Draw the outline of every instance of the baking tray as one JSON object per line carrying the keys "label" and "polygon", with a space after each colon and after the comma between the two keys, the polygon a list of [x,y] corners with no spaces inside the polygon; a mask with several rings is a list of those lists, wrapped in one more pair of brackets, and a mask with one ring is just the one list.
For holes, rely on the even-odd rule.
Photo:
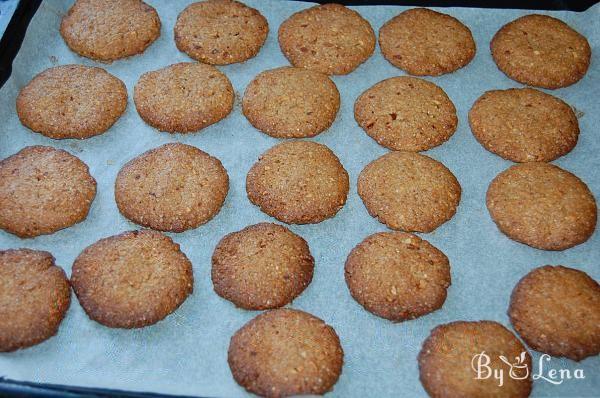
{"label": "baking tray", "polygon": [[[352,91],[341,88],[343,105],[337,120],[331,130],[314,139],[330,146],[340,155],[334,143],[347,138],[344,134],[344,126],[350,126],[349,137],[351,145],[357,145],[364,157],[357,166],[347,164],[348,152],[341,158],[351,174],[351,190],[348,204],[338,217],[345,215],[347,219],[358,218],[350,230],[355,232],[355,237],[343,237],[334,243],[327,234],[340,230],[348,231],[335,219],[313,226],[293,226],[293,230],[306,237],[310,235],[311,251],[322,239],[330,245],[342,245],[335,260],[324,253],[317,257],[317,268],[313,285],[291,306],[307,310],[321,317],[338,329],[339,313],[347,313],[356,317],[356,331],[339,331],[346,350],[346,363],[342,377],[334,390],[334,395],[364,395],[376,392],[367,384],[356,388],[356,381],[371,380],[383,385],[379,393],[384,396],[402,392],[406,395],[421,396],[425,394],[415,377],[416,357],[422,341],[434,325],[457,319],[495,319],[508,326],[505,312],[507,303],[502,299],[497,303],[489,303],[490,298],[479,299],[477,293],[461,282],[468,276],[473,283],[482,283],[484,288],[497,292],[499,298],[505,298],[516,281],[531,268],[546,263],[571,265],[584,270],[597,279],[600,250],[589,250],[590,247],[599,247],[598,232],[586,245],[560,253],[541,252],[510,241],[497,231],[486,212],[482,200],[482,194],[493,176],[511,164],[488,153],[475,143],[466,123],[466,112],[476,97],[466,93],[465,99],[458,100],[464,93],[457,87],[450,87],[463,79],[480,75],[471,71],[472,65],[455,74],[430,79],[444,88],[456,104],[459,111],[459,129],[453,138],[446,144],[427,153],[444,162],[456,173],[464,187],[472,181],[478,181],[478,191],[465,189],[457,218],[437,232],[421,235],[445,251],[451,260],[454,285],[450,289],[448,303],[439,311],[424,318],[404,324],[395,325],[366,313],[350,298],[343,282],[338,281],[333,285],[318,282],[318,278],[324,279],[326,273],[339,273],[349,250],[365,236],[376,231],[382,231],[386,228],[369,217],[357,198],[355,188],[356,176],[364,164],[387,151],[375,145],[352,121],[352,105],[357,95],[372,84],[387,77],[404,74],[382,59],[378,48],[372,58],[355,73],[365,73],[370,64],[376,67],[377,73],[364,79]],[[593,42],[594,59],[591,70],[583,81],[573,87],[553,92],[586,114],[582,119],[582,137],[577,149],[556,163],[576,173],[589,184],[596,197],[600,196],[600,184],[597,177],[598,164],[594,151],[599,151],[598,136],[594,134],[598,127],[598,108],[577,100],[587,97],[579,92],[583,84],[588,86],[588,97],[598,92],[597,42]],[[192,144],[206,150],[206,136],[217,135],[214,131],[234,127],[253,138],[248,144],[255,156],[277,142],[255,131],[240,114],[239,106],[235,106],[234,115],[224,121],[227,125],[190,136],[171,136],[153,131],[149,127],[141,125],[140,137],[150,138],[150,148],[169,141],[178,141]],[[0,395],[73,396],[157,396],[161,395],[55,384],[46,384],[0,379]],[[12,60],[18,53],[27,25],[41,3],[36,0],[22,0],[13,17],[0,44],[0,82],[4,82],[11,74],[10,67]],[[206,270],[210,263],[194,261],[196,284],[195,304],[185,304],[186,312],[208,298],[209,303],[218,302],[226,311],[219,315],[225,317],[232,313],[241,319],[229,327],[230,332],[224,334],[222,341],[227,342],[231,333],[257,313],[238,310],[214,295]],[[494,66],[487,47],[489,40],[500,24],[488,26],[482,21],[471,21],[461,16],[459,11],[447,10],[461,19],[474,30],[485,26],[487,41],[477,39],[478,53],[474,63],[482,61],[494,80],[488,84],[476,84],[478,94],[488,89],[520,86],[505,78]],[[534,396],[557,396],[596,395],[600,388],[597,377],[600,363],[596,357],[578,364],[564,360],[555,360],[556,367],[572,367],[583,365],[588,371],[588,382],[583,388],[573,384],[566,384],[556,389],[534,387]],[[427,3],[428,6],[527,8],[585,10],[595,2],[566,2],[556,1],[516,2],[439,1]],[[275,35],[280,19],[269,20],[271,30],[267,44],[256,59],[244,64],[221,68],[230,76],[239,74],[244,66],[253,68],[253,73],[287,63],[278,51]],[[96,238],[85,239],[85,243],[69,239],[77,236],[77,232],[71,231],[44,238],[39,244],[34,240],[21,241],[4,233],[0,237],[1,248],[26,246],[36,248],[44,248],[56,254],[55,248],[63,244],[74,245],[73,252],[77,252]],[[0,134],[0,142],[5,141],[11,148],[11,135],[26,136],[27,144],[38,143],[63,148],[79,156],[79,151],[86,152],[87,142],[55,141],[33,134],[22,127],[8,133]],[[362,344],[373,349],[373,356],[378,355],[379,366],[366,366],[363,372],[377,371],[368,377],[348,370],[349,365],[354,369],[361,359],[348,350],[344,341],[344,336],[362,340]],[[270,219],[254,208],[253,219],[235,221],[229,217],[235,216],[235,209],[228,208],[229,216],[218,225],[223,229],[214,235],[203,258],[208,258],[220,236],[251,223]],[[75,300],[57,339],[69,328],[76,334],[78,325],[83,324],[87,332],[91,329],[106,332],[106,328],[90,323]],[[484,224],[474,225],[475,235],[482,230],[497,243],[496,248],[480,251],[481,246],[472,241],[474,249],[455,235],[471,223]],[[238,203],[247,211],[252,208],[245,196],[240,177],[244,177],[249,165],[245,164],[232,182],[235,198],[228,198],[227,204]],[[485,269],[496,260],[497,248],[509,252],[505,259],[511,259],[511,252],[530,260],[495,270]],[[372,15],[365,15],[368,19],[377,18],[377,22],[371,21],[376,32],[380,25],[379,18],[387,19],[399,12],[401,8],[378,7]],[[36,348],[28,349],[8,357],[29,356],[34,359],[58,347],[50,341]],[[384,352],[384,347],[376,346],[381,339],[404,345],[409,355],[399,357]],[[163,21],[162,42],[173,52],[174,45],[170,28],[174,21],[166,21],[162,12]],[[488,163],[493,172],[479,173],[476,167],[458,172],[454,166],[469,167],[468,160]],[[424,5],[420,2],[378,1],[374,2],[344,1],[348,5],[375,4]],[[407,375],[397,372],[397,380],[389,380],[388,374],[393,374],[394,365],[400,367],[398,362],[408,363],[411,373]],[[243,395],[243,391],[235,385],[227,370],[220,368],[219,374],[228,378],[227,383],[234,395]],[[467,292],[473,293],[472,306],[485,307],[480,310],[461,310],[459,303],[468,301]],[[140,122],[131,100],[132,81],[127,81],[130,94],[127,116]],[[105,66],[112,74],[121,75],[113,70],[125,67],[127,62],[137,62],[135,58]],[[112,200],[112,191],[101,194],[103,211],[96,208],[96,212],[106,211]],[[480,263],[467,261],[458,254],[462,252],[477,252]],[[593,30],[594,25],[579,22],[572,25],[586,35]],[[18,84],[24,84],[39,70],[19,71],[23,76]],[[79,63],[98,65],[91,61],[72,55],[71,59],[60,63]],[[234,83],[238,96],[242,94],[247,82],[241,78]],[[333,296],[315,297],[315,289],[328,290],[334,291]],[[117,229],[132,229],[136,226],[120,218]],[[114,333],[125,339],[131,336],[147,335],[145,331],[138,332]],[[265,8],[267,2],[247,1],[249,5],[257,6],[268,17]],[[191,234],[200,237],[208,235],[202,231],[214,225],[210,223]],[[103,139],[115,134],[114,129],[126,129],[121,120]],[[69,272],[71,264],[57,256],[59,264]],[[113,161],[109,168],[116,173],[123,161]],[[334,77],[338,86],[345,86],[346,77]],[[274,54],[277,62],[265,62],[265,55]],[[17,151],[1,148],[2,158]],[[168,19],[174,18],[181,9],[173,7]],[[45,26],[47,32],[57,35],[57,27]],[[398,383],[410,384],[410,389],[398,390]],[[579,20],[574,14],[564,19],[569,23]],[[128,160],[143,150],[132,148]],[[505,22],[525,13],[512,12]],[[507,270],[513,273],[506,281],[500,281]],[[463,149],[472,154],[465,159],[460,156]],[[6,364],[0,356],[0,375]],[[188,60],[185,55],[177,54],[176,60]],[[481,13],[500,13],[501,11],[480,10]],[[171,332],[177,333],[177,325],[171,325]],[[471,272],[457,267],[474,267]],[[102,145],[91,143],[92,148],[99,149]],[[177,242],[181,235],[171,234]],[[317,301],[311,305],[309,294]],[[69,380],[68,384],[78,384],[77,380]],[[158,69],[162,63],[147,69]],[[160,1],[147,1],[155,6]],[[188,256],[190,248],[183,247]],[[150,55],[144,53],[139,60]],[[535,360],[540,356],[532,352]],[[231,167],[226,164],[231,177]],[[205,394],[225,396],[230,394]],[[99,235],[104,236],[112,234],[107,232]],[[336,312],[336,305],[343,309]],[[220,153],[208,151],[220,157]],[[160,332],[148,332],[154,336]],[[162,328],[158,325],[149,329]],[[114,212],[114,205],[108,210]],[[235,138],[235,134],[225,139]]]}

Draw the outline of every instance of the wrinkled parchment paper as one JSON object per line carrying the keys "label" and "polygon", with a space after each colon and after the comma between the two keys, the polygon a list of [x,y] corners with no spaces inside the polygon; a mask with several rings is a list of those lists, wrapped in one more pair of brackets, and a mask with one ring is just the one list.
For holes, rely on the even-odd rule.
{"label": "wrinkled parchment paper", "polygon": [[[113,196],[113,184],[118,170],[128,160],[149,149],[171,141],[191,144],[221,159],[231,178],[230,193],[218,217],[200,228],[172,236],[194,264],[195,292],[177,311],[159,324],[139,330],[112,330],[89,320],[75,298],[57,336],[38,346],[10,354],[0,354],[0,375],[18,380],[203,396],[245,396],[246,392],[233,381],[226,360],[230,336],[257,313],[238,309],[214,293],[210,279],[210,255],[222,235],[261,221],[274,221],[250,204],[245,193],[245,175],[260,154],[279,141],[256,131],[242,115],[238,101],[249,81],[261,71],[288,64],[278,46],[276,33],[281,22],[294,12],[310,6],[306,3],[270,0],[245,0],[264,14],[271,26],[267,42],[257,57],[246,62],[220,68],[231,79],[238,97],[233,113],[224,120],[196,134],[174,135],[158,132],[142,122],[132,102],[133,88],[141,73],[190,59],[174,45],[173,30],[177,15],[191,0],[146,0],[158,10],[163,24],[161,37],[141,55],[104,66],[76,55],[67,48],[58,32],[60,20],[72,1],[46,0],[31,23],[11,77],[0,91],[0,157],[5,158],[27,145],[42,144],[65,149],[86,161],[98,183],[98,193],[88,218],[80,224],[51,235],[25,240],[0,231],[0,249],[26,247],[50,251],[68,274],[79,251],[100,238],[138,228],[119,214]],[[477,56],[466,68],[442,77],[428,78],[446,91],[458,109],[459,127],[449,142],[426,153],[452,169],[464,191],[456,217],[432,233],[421,235],[450,257],[453,282],[443,309],[417,320],[395,324],[369,314],[352,299],[344,283],[343,266],[348,252],[368,235],[387,228],[369,216],[356,192],[356,177],[367,163],[387,152],[359,129],[353,117],[353,103],[361,92],[382,79],[405,74],[385,61],[378,47],[371,58],[350,75],[334,77],[343,101],[334,126],[314,139],[331,147],[350,174],[351,188],[347,204],[336,217],[316,225],[290,226],[308,241],[316,262],[314,281],[291,306],[317,315],[336,328],[346,354],[343,372],[331,396],[426,396],[419,381],[416,358],[422,343],[434,326],[450,321],[489,319],[510,326],[506,313],[509,296],[516,282],[532,268],[546,264],[561,264],[581,269],[600,281],[600,231],[585,244],[562,252],[544,252],[512,241],[498,231],[485,208],[485,193],[491,179],[512,164],[482,149],[468,128],[467,113],[474,101],[486,90],[521,86],[498,71],[489,53],[489,40],[501,26],[528,11],[455,8],[443,10],[468,24],[477,42]],[[19,123],[15,110],[16,93],[35,75],[48,67],[72,63],[102,66],[125,82],[131,96],[126,113],[106,134],[83,141],[55,141],[29,131]],[[555,163],[581,177],[600,200],[600,5],[583,13],[550,12],[589,38],[593,53],[591,68],[578,84],[552,92],[579,110],[581,134],[577,148]],[[576,362],[554,358],[547,367],[584,370],[585,380],[566,380],[559,386],[537,379],[532,396],[598,396],[600,392],[600,356]],[[355,7],[378,30],[383,23],[407,7],[367,6]],[[533,352],[536,364],[540,355]]]}

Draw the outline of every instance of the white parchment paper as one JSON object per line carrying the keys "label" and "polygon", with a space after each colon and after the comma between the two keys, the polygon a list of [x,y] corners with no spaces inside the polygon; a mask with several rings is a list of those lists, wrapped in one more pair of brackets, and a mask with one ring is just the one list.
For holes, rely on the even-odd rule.
{"label": "white parchment paper", "polygon": [[[261,221],[274,221],[250,204],[245,193],[245,175],[260,154],[280,141],[256,131],[242,115],[238,101],[250,80],[261,71],[288,64],[277,45],[277,30],[281,22],[294,12],[310,6],[306,3],[270,0],[245,0],[268,18],[270,31],[266,44],[257,57],[242,64],[220,67],[233,82],[238,98],[231,116],[199,133],[184,135],[161,133],[144,124],[136,112],[131,95],[141,73],[190,59],[174,45],[173,30],[177,15],[191,0],[146,0],[158,10],[163,25],[161,37],[142,55],[104,66],[70,52],[58,33],[60,19],[73,1],[46,0],[33,18],[9,80],[0,91],[0,158],[4,158],[29,145],[40,144],[65,149],[86,161],[98,183],[98,193],[86,221],[55,234],[24,240],[0,231],[0,249],[25,247],[50,251],[68,274],[79,251],[100,238],[138,228],[119,214],[112,194],[117,171],[128,160],[149,149],[171,141],[194,145],[221,159],[229,174],[232,188],[218,217],[196,230],[171,235],[194,264],[195,292],[177,311],[159,324],[139,330],[112,330],[89,320],[75,298],[57,336],[35,347],[0,356],[0,375],[18,380],[204,396],[246,396],[230,375],[226,359],[229,339],[238,328],[259,313],[240,310],[214,293],[210,278],[210,256],[222,235]],[[334,77],[343,101],[334,126],[314,139],[331,147],[350,174],[351,187],[348,202],[336,217],[316,225],[290,227],[307,240],[317,263],[313,282],[291,306],[313,313],[332,325],[340,336],[345,353],[344,371],[331,396],[426,396],[419,381],[416,358],[423,341],[435,325],[456,320],[492,319],[511,327],[506,313],[510,294],[517,281],[532,268],[546,264],[562,264],[583,270],[600,280],[600,233],[596,232],[586,244],[561,252],[544,252],[512,241],[498,231],[485,208],[485,193],[492,178],[512,164],[484,150],[471,135],[466,115],[473,102],[486,90],[520,87],[497,70],[489,51],[489,41],[501,26],[528,11],[456,8],[441,10],[457,17],[470,26],[477,44],[476,58],[456,73],[429,79],[443,88],[458,108],[459,130],[447,143],[426,153],[450,167],[462,185],[463,195],[456,217],[432,233],[421,235],[443,251],[451,260],[452,282],[447,300],[441,311],[397,325],[369,314],[353,301],[344,282],[343,267],[348,252],[366,236],[387,228],[369,216],[356,192],[356,179],[365,164],[387,152],[359,129],[353,117],[353,103],[359,94],[378,81],[405,73],[389,64],[377,48],[373,56],[350,75]],[[103,66],[126,83],[130,96],[126,113],[106,134],[83,141],[53,140],[31,132],[20,124],[15,111],[16,93],[35,75],[48,67],[72,63]],[[575,150],[555,163],[581,177],[600,200],[600,5],[583,13],[551,12],[587,37],[592,47],[592,64],[586,76],[576,85],[551,92],[580,110],[581,137]],[[584,369],[585,380],[566,380],[559,386],[537,379],[532,396],[600,396],[600,357],[577,362],[554,358],[545,368]],[[383,23],[407,7],[368,6],[355,7],[377,31]],[[532,352],[536,363],[540,354]]]}

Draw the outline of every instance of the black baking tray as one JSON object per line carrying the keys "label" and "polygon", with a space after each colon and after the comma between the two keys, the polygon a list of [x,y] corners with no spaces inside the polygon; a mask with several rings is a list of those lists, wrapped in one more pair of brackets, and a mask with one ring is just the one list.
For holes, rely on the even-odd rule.
{"label": "black baking tray", "polygon": [[[394,5],[440,7],[504,8],[517,9],[584,11],[598,2],[593,0],[534,0],[530,1],[512,0],[437,0],[425,2],[421,0],[374,0],[370,1],[362,0],[338,0],[334,2],[349,5]],[[179,396],[118,390],[89,388],[73,386],[14,381],[0,376],[0,397],[28,397],[49,398],[64,397],[68,398],[111,397],[126,397],[130,398],[139,397],[149,398],[172,397],[185,397]],[[12,63],[20,48],[28,26],[43,0],[20,0],[0,42],[0,88],[12,74]],[[332,1],[315,0],[311,1],[319,3],[327,3]]]}

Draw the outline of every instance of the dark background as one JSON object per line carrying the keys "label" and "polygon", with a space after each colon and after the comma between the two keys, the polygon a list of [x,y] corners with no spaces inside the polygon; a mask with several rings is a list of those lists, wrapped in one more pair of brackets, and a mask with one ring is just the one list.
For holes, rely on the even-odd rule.
{"label": "dark background", "polygon": [[[322,3],[335,2],[347,5],[391,5],[445,7],[506,8],[520,9],[559,10],[584,11],[593,5],[598,1],[590,0],[534,0],[530,1],[506,0],[436,0],[429,1],[407,0],[341,0],[335,1],[313,0],[313,2]],[[0,397],[66,397],[70,398],[79,397],[143,397],[147,398],[158,397],[166,397],[165,395],[136,393],[132,392],[82,388],[77,387],[16,382],[0,377]],[[19,50],[29,22],[41,4],[41,0],[21,0],[0,42],[0,88],[11,74],[12,62]]]}

